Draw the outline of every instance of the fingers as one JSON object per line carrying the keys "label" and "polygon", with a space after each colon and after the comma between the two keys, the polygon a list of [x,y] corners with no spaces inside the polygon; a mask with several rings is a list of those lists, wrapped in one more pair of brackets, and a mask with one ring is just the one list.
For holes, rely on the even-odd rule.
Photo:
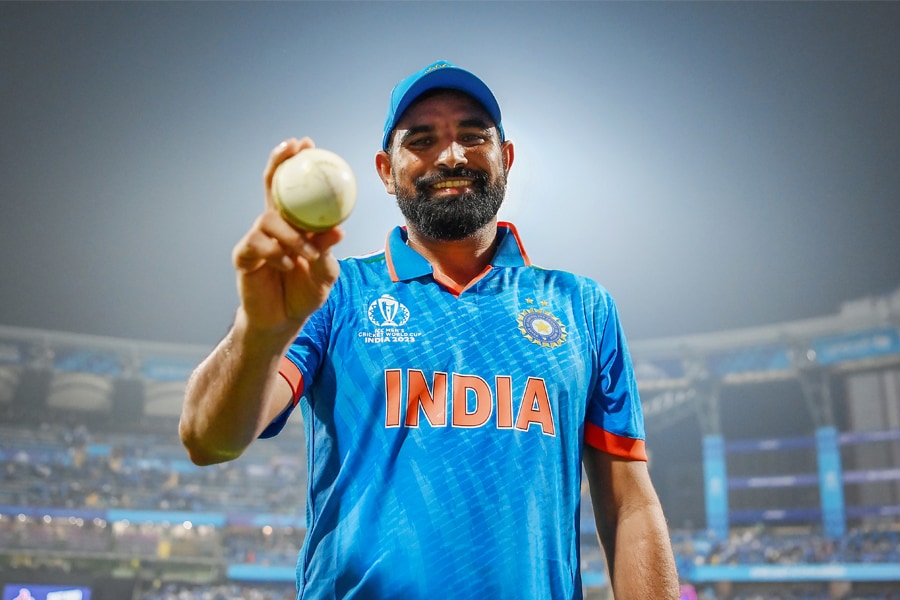
{"label": "fingers", "polygon": [[295,267],[298,258],[311,263],[319,260],[323,255],[330,254],[330,248],[342,240],[344,236],[343,230],[337,227],[323,232],[313,233],[296,229],[281,217],[275,208],[267,208],[257,219],[251,229],[235,246],[232,257],[235,268],[245,272],[254,271],[265,265],[280,271],[289,271]]}
{"label": "fingers", "polygon": [[269,158],[263,173],[263,180],[265,191],[267,207],[274,207],[274,202],[272,198],[271,191],[272,179],[277,168],[281,163],[305,149],[315,147],[313,140],[308,137],[303,137],[302,139],[290,138],[282,142],[271,151]]}
{"label": "fingers", "polygon": [[287,272],[301,266],[303,270],[329,272],[333,270],[330,248],[343,239],[343,231],[339,228],[333,228],[325,232],[313,233],[296,228],[283,218],[274,204],[271,192],[272,179],[277,168],[281,163],[305,149],[315,147],[311,138],[289,138],[274,148],[270,154],[263,176],[266,194],[266,208],[250,229],[234,248],[232,254],[232,261],[237,270],[246,274],[267,267],[282,272]]}
{"label": "fingers", "polygon": [[281,271],[287,271],[294,268],[296,258],[302,258],[309,261],[317,260],[323,251],[307,238],[311,235],[294,228],[280,217],[276,210],[269,208],[259,216],[250,230],[236,245],[233,252],[233,262],[236,269],[247,272],[256,270],[266,265]]}
{"label": "fingers", "polygon": [[322,232],[312,234],[308,234],[308,241],[321,252],[325,252],[338,243],[344,238],[344,230],[338,226]]}
{"label": "fingers", "polygon": [[237,271],[247,273],[259,270],[266,265],[279,271],[290,271],[294,265],[294,260],[275,239],[254,228],[243,237],[235,247],[232,254],[233,265]]}
{"label": "fingers", "polygon": [[307,243],[311,246],[319,253],[319,257],[310,261],[310,268],[317,273],[324,279],[330,280],[334,280],[338,277],[339,268],[337,260],[330,251],[331,247],[343,239],[345,233],[340,227],[336,227],[329,230],[313,234],[307,234]]}

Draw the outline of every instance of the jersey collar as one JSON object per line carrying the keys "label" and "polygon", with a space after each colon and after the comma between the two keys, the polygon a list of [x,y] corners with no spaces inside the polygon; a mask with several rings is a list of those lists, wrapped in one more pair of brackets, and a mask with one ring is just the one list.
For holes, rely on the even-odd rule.
{"label": "jersey collar", "polygon": [[[392,281],[406,281],[419,277],[433,274],[433,269],[430,263],[416,251],[407,245],[408,234],[405,227],[397,226],[389,233],[386,244],[386,255],[388,268]],[[531,262],[522,244],[515,226],[507,222],[498,222],[497,231],[499,243],[495,254],[491,262],[492,268],[531,266]]]}

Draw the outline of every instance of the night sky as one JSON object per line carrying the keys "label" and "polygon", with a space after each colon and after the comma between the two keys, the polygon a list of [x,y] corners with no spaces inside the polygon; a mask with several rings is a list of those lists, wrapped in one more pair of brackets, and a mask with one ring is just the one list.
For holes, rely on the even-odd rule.
{"label": "night sky", "polygon": [[493,89],[503,109],[505,130],[518,151],[501,217],[516,223],[533,263],[592,276],[613,292],[630,339],[645,339],[754,326],[836,313],[846,301],[900,288],[900,2],[497,3],[290,3],[5,3],[0,3],[0,255],[0,325],[156,341],[212,345],[225,333],[237,304],[230,250],[263,207],[261,176],[270,149],[286,137],[306,135],[349,160],[359,180],[360,197],[338,256],[362,254],[378,249],[401,215],[376,176],[374,164],[390,90],[399,78],[443,58],[478,73]]}

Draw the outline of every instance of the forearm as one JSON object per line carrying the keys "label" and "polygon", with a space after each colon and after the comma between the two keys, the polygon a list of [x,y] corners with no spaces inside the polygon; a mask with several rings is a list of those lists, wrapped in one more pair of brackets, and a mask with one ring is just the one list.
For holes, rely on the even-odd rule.
{"label": "forearm", "polygon": [[231,330],[207,358],[197,367],[187,384],[179,429],[181,439],[192,461],[198,464],[212,464],[234,459],[242,453],[267,425],[286,405],[288,398],[279,384],[278,367],[284,352],[295,334],[291,332],[258,332],[249,327],[240,311]]}
{"label": "forearm", "polygon": [[607,533],[603,541],[606,552],[614,597],[619,600],[644,599],[676,599],[680,597],[678,577],[668,531],[662,510],[658,503],[651,503],[633,511],[622,514],[611,535]]}
{"label": "forearm", "polygon": [[598,536],[605,553],[614,595],[617,600],[676,600],[680,597],[677,572],[667,526],[659,500],[652,485],[646,463],[616,457],[586,445],[584,456],[584,465],[588,477]]}

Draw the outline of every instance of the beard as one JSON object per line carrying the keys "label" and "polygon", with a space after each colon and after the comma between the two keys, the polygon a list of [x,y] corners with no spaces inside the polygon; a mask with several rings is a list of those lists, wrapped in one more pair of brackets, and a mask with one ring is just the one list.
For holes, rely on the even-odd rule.
{"label": "beard", "polygon": [[[452,241],[465,239],[473,235],[495,218],[498,213],[506,193],[506,179],[504,174],[492,182],[486,172],[474,172],[463,167],[450,170],[443,170],[433,175],[421,177],[415,181],[415,193],[410,193],[402,189],[395,178],[396,199],[400,210],[409,225],[415,229],[422,235],[435,240]],[[429,193],[432,185],[441,180],[467,178],[473,180],[472,185],[474,191],[448,197],[432,198]]]}

